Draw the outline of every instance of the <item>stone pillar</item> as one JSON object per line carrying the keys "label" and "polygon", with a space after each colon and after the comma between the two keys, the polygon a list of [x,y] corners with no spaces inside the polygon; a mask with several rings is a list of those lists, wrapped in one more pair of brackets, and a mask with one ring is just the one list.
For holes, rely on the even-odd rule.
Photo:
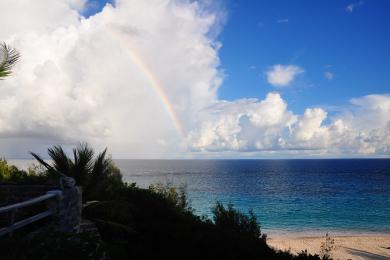
{"label": "stone pillar", "polygon": [[[56,230],[63,232],[79,232],[80,229],[82,204],[82,192],[81,187],[75,186],[75,183],[73,179],[68,177],[64,177],[62,181],[62,195],[57,197],[57,201],[51,202],[58,205],[56,210],[57,210],[55,225]],[[52,192],[57,192],[55,191],[49,191]],[[52,203],[49,207],[53,205]]]}

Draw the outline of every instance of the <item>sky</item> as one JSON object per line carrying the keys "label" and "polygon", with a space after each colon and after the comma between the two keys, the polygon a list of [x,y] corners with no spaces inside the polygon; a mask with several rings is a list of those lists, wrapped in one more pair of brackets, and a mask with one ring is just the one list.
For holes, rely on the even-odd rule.
{"label": "sky", "polygon": [[[107,147],[114,158],[313,158],[390,157],[390,4],[387,0],[346,1],[317,1],[149,0],[96,1],[92,0],[19,0],[4,0],[7,8],[0,10],[0,40],[16,48],[23,55],[12,76],[0,82],[0,155],[7,158],[29,158],[28,151],[44,154],[50,145],[61,145],[69,149],[79,142],[87,142],[97,149]],[[13,19],[16,12],[24,19]]]}
{"label": "sky", "polygon": [[292,64],[300,67],[306,72],[298,77],[291,83],[292,87],[279,90],[288,101],[290,107],[293,111],[301,113],[308,107],[321,105],[326,106],[342,106],[352,97],[389,92],[390,72],[390,2],[383,1],[296,1],[292,4],[287,1],[277,1],[228,1],[229,19],[220,37],[223,47],[220,52],[222,66],[228,75],[223,85],[220,89],[220,97],[224,99],[231,99],[263,96],[268,92],[274,90],[272,85],[268,84],[267,79],[263,72],[275,64]]}

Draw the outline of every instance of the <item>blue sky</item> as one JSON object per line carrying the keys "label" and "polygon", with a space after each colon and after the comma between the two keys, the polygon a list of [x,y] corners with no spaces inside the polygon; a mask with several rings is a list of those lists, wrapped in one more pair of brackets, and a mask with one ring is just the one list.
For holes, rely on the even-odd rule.
{"label": "blue sky", "polygon": [[[251,97],[262,99],[269,91],[278,90],[289,103],[289,108],[301,114],[307,107],[318,106],[325,106],[330,113],[339,106],[346,104],[352,98],[372,94],[390,93],[390,2],[385,0],[367,1],[310,1],[266,0],[238,1],[226,0],[222,2],[227,14],[227,20],[219,37],[222,47],[220,51],[221,68],[226,75],[224,82],[219,90],[219,98],[229,100]],[[296,65],[305,70],[286,88],[276,89],[267,82],[265,71],[275,64]],[[93,5],[84,15],[88,16],[100,10],[108,2],[114,1],[92,1]],[[330,81],[323,75],[328,71],[333,77]],[[352,11],[347,8],[352,5]]]}
{"label": "blue sky", "polygon": [[[282,93],[289,102],[290,107],[297,112],[302,112],[305,107],[316,105],[341,105],[351,98],[374,93],[386,93],[390,91],[390,1],[366,1],[349,13],[345,8],[354,1],[293,1],[274,1],[228,1],[229,18],[220,38],[223,45],[220,53],[222,65],[228,76],[220,90],[221,98],[232,99],[243,97],[261,97],[274,88],[267,83],[264,73],[268,66],[275,64],[296,64],[306,71],[289,87],[283,89]],[[326,80],[323,73],[327,71],[333,73],[335,77],[331,80]]]}
{"label": "blue sky", "polygon": [[94,14],[100,12],[107,3],[114,5],[115,5],[115,0],[87,0],[87,8],[84,9],[82,15],[85,17],[89,17]]}

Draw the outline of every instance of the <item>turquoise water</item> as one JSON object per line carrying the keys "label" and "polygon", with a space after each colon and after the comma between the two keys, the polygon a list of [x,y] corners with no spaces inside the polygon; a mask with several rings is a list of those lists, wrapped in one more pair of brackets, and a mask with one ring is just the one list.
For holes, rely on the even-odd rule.
{"label": "turquoise water", "polygon": [[157,182],[171,182],[175,184],[186,184],[191,203],[197,214],[210,216],[210,210],[217,200],[226,203],[233,203],[236,208],[245,211],[250,208],[254,210],[255,214],[259,217],[263,230],[277,232],[329,232],[390,233],[390,159],[341,159],[337,160],[115,160],[128,182],[136,182],[139,186],[144,187]]}

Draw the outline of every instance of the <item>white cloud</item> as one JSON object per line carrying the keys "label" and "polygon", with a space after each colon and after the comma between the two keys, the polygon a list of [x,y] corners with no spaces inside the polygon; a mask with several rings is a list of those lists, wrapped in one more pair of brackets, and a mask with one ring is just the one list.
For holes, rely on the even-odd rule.
{"label": "white cloud", "polygon": [[[74,0],[19,1],[7,0],[2,4],[8,8],[0,10],[0,38],[21,51],[22,58],[15,70],[14,76],[0,83],[0,154],[25,156],[29,150],[43,151],[46,146],[57,143],[71,144],[85,140],[97,146],[107,145],[116,157],[160,157],[164,154],[178,154],[184,149],[181,145],[182,136],[175,128],[165,102],[170,101],[184,129],[191,128],[198,110],[216,100],[216,92],[221,81],[220,73],[217,68],[219,63],[218,54],[219,43],[213,38],[214,25],[219,23],[214,13],[202,9],[203,5],[190,1],[118,1],[116,7],[106,6],[101,13],[87,19],[82,18],[74,9],[78,2]],[[9,16],[16,13],[24,19],[14,19]],[[158,90],[157,83],[163,90]],[[171,145],[160,145],[167,142]]]}
{"label": "white cloud", "polygon": [[242,151],[268,149],[277,145],[278,139],[274,137],[278,137],[284,130],[289,128],[296,120],[296,116],[286,110],[287,106],[278,93],[269,93],[265,99],[261,101],[254,99],[243,99],[232,102],[224,101],[219,101],[213,106],[204,111],[204,118],[199,130],[191,132],[188,139],[188,143],[196,150],[244,150]]}
{"label": "white cloud", "polygon": [[87,6],[88,5],[93,3],[93,1],[83,0],[65,0],[62,2],[68,3],[70,7],[77,10],[81,10]]}
{"label": "white cloud", "polygon": [[[325,110],[318,108],[309,108],[301,115],[290,111],[286,102],[279,93],[269,93],[263,100],[249,99],[226,101],[218,99],[217,92],[223,78],[219,66],[218,49],[222,46],[215,37],[221,26],[218,11],[208,9],[207,0],[202,3],[180,0],[136,0],[118,1],[115,7],[108,5],[99,13],[87,19],[81,17],[77,11],[85,5],[85,1],[73,0],[61,0],[21,1],[3,0],[7,10],[0,8],[0,38],[18,49],[22,55],[22,59],[15,69],[13,76],[0,83],[0,155],[10,157],[25,157],[28,151],[44,152],[46,147],[55,144],[72,145],[79,141],[87,141],[96,147],[108,146],[115,158],[149,158],[195,156],[213,151],[217,156],[226,152],[250,154],[257,153],[278,153],[293,152],[301,154],[390,154],[390,95],[371,95],[351,100],[351,109],[343,111],[337,115],[329,116]],[[293,65],[275,65],[267,74],[269,82],[275,86],[288,86],[303,69]],[[170,110],[174,110],[184,132],[177,131]],[[15,19],[11,16],[16,13],[25,19]]]}
{"label": "white cloud", "polygon": [[331,72],[328,71],[324,72],[324,75],[325,79],[329,80],[329,81],[333,79],[334,78],[334,74]]}
{"label": "white cloud", "polygon": [[298,152],[302,156],[316,154],[327,155],[390,154],[390,95],[373,95],[351,100],[352,108],[343,111],[339,114],[329,118],[327,112],[320,108],[307,108],[302,116],[297,115],[287,109],[287,104],[278,93],[270,93],[264,100],[246,99],[233,102],[221,101],[204,113],[212,116],[205,120],[199,129],[191,133],[188,143],[192,145],[195,151],[252,151],[257,151],[263,153],[286,152]]}
{"label": "white cloud", "polygon": [[267,71],[266,70],[267,82],[276,87],[282,87],[289,86],[290,84],[294,79],[297,75],[303,73],[304,71],[303,69],[297,66],[293,65],[283,65],[277,64],[279,65],[275,65]]}
{"label": "white cloud", "polygon": [[362,1],[358,1],[360,2],[355,2],[350,4],[346,7],[346,11],[349,12],[353,12],[355,9],[364,5],[364,2]]}

